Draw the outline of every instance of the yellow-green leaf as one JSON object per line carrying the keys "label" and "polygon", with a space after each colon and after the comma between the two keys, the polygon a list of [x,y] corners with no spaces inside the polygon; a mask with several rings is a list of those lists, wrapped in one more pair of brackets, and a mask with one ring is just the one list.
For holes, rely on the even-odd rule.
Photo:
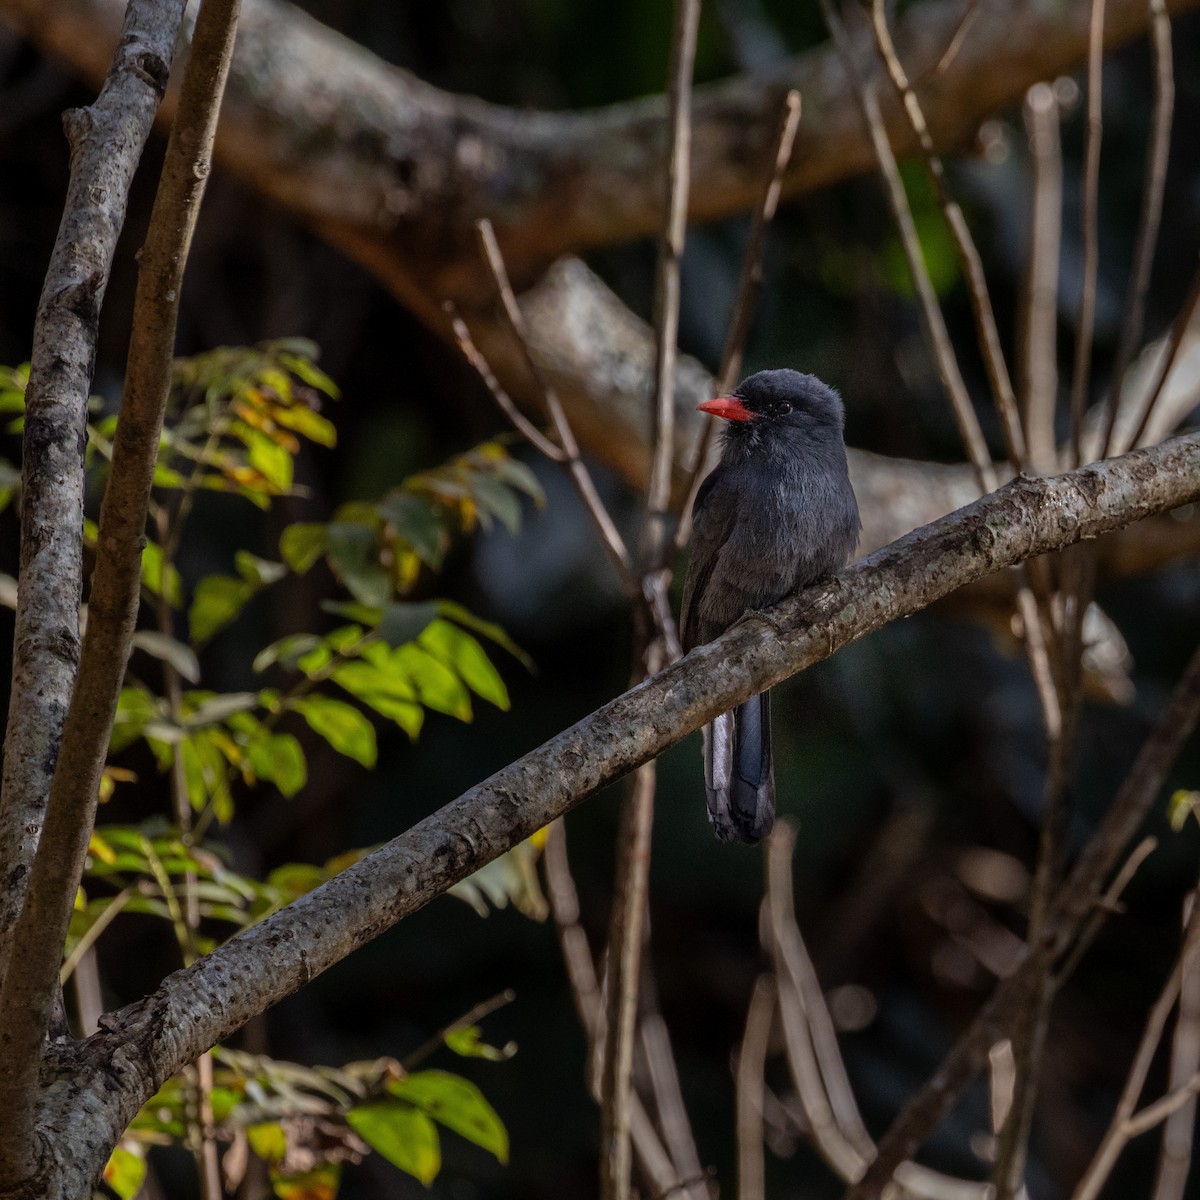
{"label": "yellow-green leaf", "polygon": [[345,1116],[350,1127],[373,1148],[396,1166],[429,1185],[438,1174],[441,1164],[440,1146],[436,1129],[429,1117],[409,1104],[398,1101],[384,1101],[351,1108]]}

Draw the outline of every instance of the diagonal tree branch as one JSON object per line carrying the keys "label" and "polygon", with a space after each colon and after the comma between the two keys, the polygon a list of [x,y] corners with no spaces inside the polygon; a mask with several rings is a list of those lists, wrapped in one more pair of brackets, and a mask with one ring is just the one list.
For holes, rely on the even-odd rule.
{"label": "diagonal tree branch", "polygon": [[[323,230],[437,326],[439,301],[478,291],[472,223],[491,216],[514,282],[525,287],[534,272],[564,253],[654,234],[661,227],[665,100],[661,96],[584,112],[532,113],[445,93],[382,61],[281,0],[254,0],[246,5],[219,150],[221,160],[255,187]],[[790,87],[802,92],[807,114],[784,185],[784,195],[798,195],[872,168],[872,149],[855,116],[849,85],[830,47],[821,47],[769,69],[696,89],[692,171],[697,181],[688,214],[696,222],[752,209],[762,186],[757,165],[769,155],[779,103]],[[921,85],[923,106],[938,150],[968,139],[982,118],[1020,98],[1027,86],[1075,68],[1087,52],[1089,0],[1050,5],[1034,0],[973,0],[973,16],[952,57]],[[0,0],[0,14],[24,28],[30,38],[94,76],[103,73],[120,18],[122,0]],[[938,64],[962,25],[964,0],[926,0],[911,7],[895,31],[897,51],[916,79]],[[1104,33],[1108,48],[1127,42],[1148,27],[1145,0],[1111,0]],[[898,101],[890,95],[882,106],[889,136],[901,154],[915,146]],[[1171,0],[1167,9],[1181,12],[1196,0]]]}
{"label": "diagonal tree branch", "polygon": [[[980,576],[1200,498],[1200,435],[1191,435],[1050,479],[1020,479],[966,508],[912,534],[769,612],[749,616],[720,638],[608,704],[466,793],[317,890],[239,935],[196,964],[167,978],[152,996],[108,1016],[45,1102],[59,1111],[75,1106],[81,1137],[106,1132],[114,1138],[155,1086],[180,1066],[472,872],[718,714],[899,617],[914,612]],[[1078,871],[1106,873],[1107,863],[1092,855]]]}

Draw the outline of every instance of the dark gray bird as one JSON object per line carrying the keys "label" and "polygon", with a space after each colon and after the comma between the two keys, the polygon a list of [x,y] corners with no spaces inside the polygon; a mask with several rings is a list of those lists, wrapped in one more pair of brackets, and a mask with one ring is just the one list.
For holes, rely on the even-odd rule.
{"label": "dark gray bird", "polygon": [[[681,635],[685,651],[714,639],[747,612],[771,606],[788,594],[835,574],[854,552],[861,524],[848,473],[843,435],[844,411],[839,395],[814,376],[784,369],[760,372],[744,380],[731,396],[707,401],[698,408],[726,420],[719,463],[703,482],[694,504],[690,563],[682,600]],[[763,693],[714,721],[704,732],[704,769],[709,817],[718,838],[753,843],[768,835],[774,823],[775,797],[772,765],[769,693]]]}

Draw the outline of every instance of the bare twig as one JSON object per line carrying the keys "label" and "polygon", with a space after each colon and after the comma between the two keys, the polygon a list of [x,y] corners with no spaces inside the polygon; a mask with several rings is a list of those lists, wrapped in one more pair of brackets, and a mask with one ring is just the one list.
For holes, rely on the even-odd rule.
{"label": "bare twig", "polygon": [[486,358],[474,343],[468,327],[453,302],[447,301],[443,306],[459,349],[480,377],[499,408],[512,424],[539,452],[552,461],[564,462],[567,454],[562,448],[544,435],[538,427],[528,420],[508,395],[493,372]]}
{"label": "bare twig", "polygon": [[1145,175],[1131,278],[1113,371],[1109,402],[1100,454],[1106,456],[1111,447],[1127,370],[1143,332],[1145,298],[1149,285],[1165,190],[1174,104],[1174,82],[1170,18],[1162,0],[1147,0],[1151,26],[1151,41],[1155,80],[1155,96],[1150,138],[1147,148]]}
{"label": "bare twig", "polygon": [[607,982],[607,1031],[601,1080],[601,1195],[604,1200],[615,1200],[629,1195],[631,1159],[629,1141],[630,1124],[631,1074],[637,1019],[638,981],[647,898],[651,833],[654,809],[655,763],[646,763],[636,773],[633,792],[622,809],[610,931]]}
{"label": "bare twig", "polygon": [[961,47],[974,17],[978,11],[980,0],[968,0],[960,18],[944,51],[934,65],[922,72],[912,83],[913,89],[918,88],[928,81],[944,74],[953,62]]}
{"label": "bare twig", "polygon": [[[653,313],[656,353],[655,390],[651,428],[651,466],[646,495],[641,552],[641,587],[651,619],[635,605],[634,677],[640,680],[659,668],[668,641],[674,654],[678,644],[666,594],[669,578],[667,563],[672,546],[671,496],[675,459],[675,387],[680,296],[680,265],[685,243],[690,176],[692,83],[700,0],[676,0],[668,77],[668,123],[670,147],[665,180],[664,216],[659,243]],[[629,1116],[632,1090],[631,1073],[637,1022],[637,1001],[646,913],[656,774],[653,762],[641,766],[621,815],[608,948],[607,1030],[601,1079],[600,1200],[627,1200],[630,1193]]]}
{"label": "bare twig", "polygon": [[[577,441],[554,388],[532,352],[524,319],[509,280],[502,255],[490,222],[483,219],[477,226],[481,247],[512,333],[521,351],[528,369],[538,384],[558,439],[557,447],[539,433],[534,444],[548,457],[565,464],[577,492],[598,533],[626,594],[635,603],[642,604],[642,592],[635,575],[632,559],[621,535],[599,495],[590,472],[582,458]],[[456,317],[455,336],[502,409],[524,434],[529,437],[529,425],[495,380],[481,354],[472,345],[464,324]]]}
{"label": "bare twig", "polygon": [[861,1118],[838,1046],[836,1034],[815,969],[803,941],[794,915],[791,863],[797,834],[789,821],[779,823],[768,844],[768,911],[782,998],[784,977],[794,986],[801,1005],[822,1087],[839,1131],[863,1164],[871,1159],[874,1147]]}
{"label": "bare twig", "polygon": [[1058,459],[1055,420],[1058,378],[1057,357],[1057,301],[1062,218],[1062,165],[1058,103],[1051,85],[1039,82],[1026,93],[1024,114],[1032,167],[1033,189],[1029,255],[1021,310],[1023,353],[1022,385],[1025,428],[1030,468],[1040,474],[1054,471]]}
{"label": "bare twig", "polygon": [[516,994],[513,989],[507,988],[499,993],[475,1005],[465,1013],[441,1029],[431,1038],[404,1057],[402,1064],[405,1070],[410,1070],[442,1047],[449,1034],[475,1025],[482,1019],[515,1000]]}
{"label": "bare twig", "polygon": [[[574,1001],[590,1045],[596,1047],[603,1034],[604,1013],[600,987],[586,935],[579,922],[579,903],[567,856],[565,832],[561,820],[549,825],[544,856],[548,892]],[[653,1188],[660,1193],[679,1189],[680,1177],[637,1094],[631,1096],[630,1113],[631,1139],[640,1168]],[[601,1097],[597,1077],[593,1082],[592,1095],[598,1102]]]}
{"label": "bare twig", "polygon": [[1102,103],[1103,41],[1106,0],[1092,0],[1087,71],[1087,124],[1083,189],[1082,226],[1084,257],[1081,296],[1070,399],[1071,431],[1070,445],[1071,449],[1070,465],[1078,466],[1082,458],[1082,437],[1084,414],[1088,392],[1093,338],[1098,257],[1098,203],[1100,151],[1102,132]]}
{"label": "bare twig", "polygon": [[1070,953],[1056,974],[1056,987],[1060,988],[1073,973],[1092,944],[1109,916],[1120,911],[1120,897],[1146,859],[1157,847],[1157,838],[1149,836],[1138,843],[1097,903],[1095,912],[1084,925]]}
{"label": "bare twig", "polygon": [[922,153],[924,162],[955,244],[968,287],[981,350],[1004,433],[1010,461],[1015,471],[1023,471],[1026,455],[1025,441],[1010,377],[1002,349],[981,259],[960,207],[950,194],[943,165],[937,153],[920,103],[895,50],[888,25],[884,0],[872,0],[872,21],[877,49],[887,72],[902,101],[905,114]]}
{"label": "bare twig", "polygon": [[[1178,1108],[1167,1116],[1162,1138],[1153,1200],[1182,1200],[1192,1164],[1196,1109],[1194,1089],[1200,1064],[1200,939],[1192,939],[1182,954],[1179,1006],[1172,1046],[1169,1087],[1175,1095],[1185,1088],[1190,1091]],[[1189,901],[1193,907],[1197,898],[1194,892]]]}
{"label": "bare twig", "polygon": [[1136,1106],[1169,1017],[1179,995],[1184,964],[1194,956],[1200,943],[1200,919],[1194,913],[1185,932],[1184,944],[1177,961],[1163,989],[1151,1010],[1110,1125],[1095,1154],[1074,1192],[1071,1200],[1096,1200],[1127,1142],[1136,1134],[1133,1130]]}
{"label": "bare twig", "polygon": [[[759,203],[754,212],[733,309],[723,348],[720,367],[713,383],[713,393],[717,396],[727,394],[734,386],[740,373],[745,344],[763,280],[763,259],[766,231],[775,215],[784,173],[790,161],[801,114],[801,97],[795,90],[786,95],[773,152],[771,165]],[[682,549],[690,537],[692,508],[701,483],[708,469],[711,449],[715,436],[716,420],[709,418],[698,446],[688,485],[683,494],[683,501],[674,541],[676,550]]]}
{"label": "bare twig", "polygon": [[1188,293],[1180,312],[1172,326],[1166,349],[1161,358],[1158,372],[1154,385],[1150,388],[1132,439],[1129,444],[1133,448],[1141,443],[1168,378],[1174,366],[1186,333],[1200,307],[1200,266],[1191,281]]}
{"label": "bare twig", "polygon": [[660,236],[654,300],[654,324],[656,343],[655,401],[653,409],[651,472],[647,491],[643,561],[649,569],[661,569],[670,543],[670,500],[675,451],[675,377],[680,291],[680,263],[684,249],[690,177],[692,79],[699,14],[699,0],[675,0],[675,18],[669,69],[668,112],[670,151],[667,168],[663,223]]}
{"label": "bare twig", "polygon": [[763,1096],[765,1063],[776,996],[775,979],[769,974],[762,974],[756,982],[747,1015],[745,1029],[737,1064],[737,1124],[738,1200],[765,1200],[765,1183],[763,1140]]}
{"label": "bare twig", "polygon": [[[657,997],[643,984],[644,999],[639,1023],[639,1047],[650,1081],[663,1140],[681,1181],[698,1181],[684,1184],[689,1196],[695,1194],[701,1200],[708,1200],[710,1193],[686,1109],[666,1023],[657,1007]],[[635,1068],[639,1060],[635,1054]]]}

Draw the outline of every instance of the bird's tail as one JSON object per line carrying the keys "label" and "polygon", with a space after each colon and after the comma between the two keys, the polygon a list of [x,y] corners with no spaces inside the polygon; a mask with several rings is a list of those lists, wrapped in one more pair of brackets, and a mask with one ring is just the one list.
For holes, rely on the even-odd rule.
{"label": "bird's tail", "polygon": [[775,795],[772,760],[769,692],[752,698],[738,708],[722,715],[704,729],[705,781],[709,819],[719,839],[756,843],[770,833],[775,819]]}

